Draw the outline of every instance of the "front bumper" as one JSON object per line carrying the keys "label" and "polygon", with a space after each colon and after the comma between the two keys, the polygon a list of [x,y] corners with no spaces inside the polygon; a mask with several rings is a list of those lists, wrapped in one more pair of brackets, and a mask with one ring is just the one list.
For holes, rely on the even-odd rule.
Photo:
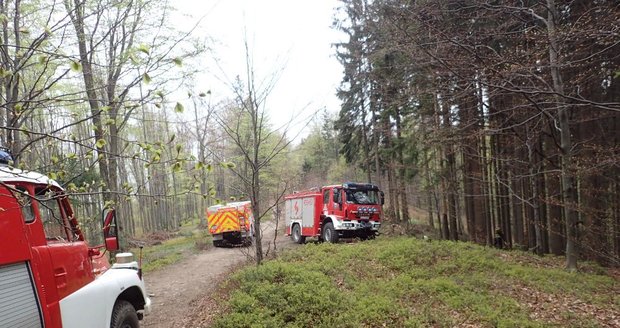
{"label": "front bumper", "polygon": [[365,221],[351,220],[349,221],[340,221],[335,225],[335,229],[338,230],[352,231],[359,230],[365,230],[378,231],[381,225],[381,223],[377,221]]}

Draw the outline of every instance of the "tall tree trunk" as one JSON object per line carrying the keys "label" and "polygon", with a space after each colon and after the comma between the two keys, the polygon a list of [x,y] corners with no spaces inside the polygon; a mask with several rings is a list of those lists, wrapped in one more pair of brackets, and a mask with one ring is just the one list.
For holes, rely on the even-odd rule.
{"label": "tall tree trunk", "polygon": [[560,68],[562,64],[560,60],[556,26],[557,8],[554,0],[547,0],[547,25],[549,44],[549,53],[551,73],[555,95],[557,110],[558,124],[560,131],[561,161],[562,167],[562,190],[563,196],[566,227],[566,268],[571,271],[577,270],[578,251],[576,246],[578,238],[577,232],[578,214],[575,208],[577,205],[577,196],[575,186],[575,180],[571,170],[573,158],[572,157],[572,143],[568,109],[568,105],[564,104],[564,86],[561,74]]}
{"label": "tall tree trunk", "polygon": [[428,222],[429,226],[433,228],[435,227],[433,213],[433,191],[435,187],[431,177],[430,166],[430,158],[428,154],[429,150],[423,151],[424,155],[424,165],[426,184],[427,205],[428,213]]}
{"label": "tall tree trunk", "polygon": [[401,207],[396,209],[400,211],[400,220],[406,222],[408,226],[410,220],[409,213],[409,208],[407,196],[409,195],[406,190],[406,167],[405,167],[403,151],[404,143],[402,136],[401,118],[400,109],[396,108],[394,116],[396,132],[396,156],[398,168],[398,178],[397,185],[399,200],[399,206]]}
{"label": "tall tree trunk", "polygon": [[[93,124],[95,144],[101,140],[105,141],[104,131],[101,116],[101,112],[99,99],[103,99],[98,96],[91,61],[93,54],[87,49],[87,36],[85,32],[84,3],[82,0],[73,0],[73,8],[68,0],[64,3],[68,11],[77,34],[77,38],[80,61],[85,86]],[[103,196],[105,201],[113,201],[112,194],[106,191],[111,184],[108,165],[108,155],[106,144],[98,144],[97,151],[98,164],[101,177],[105,185],[103,189]]]}

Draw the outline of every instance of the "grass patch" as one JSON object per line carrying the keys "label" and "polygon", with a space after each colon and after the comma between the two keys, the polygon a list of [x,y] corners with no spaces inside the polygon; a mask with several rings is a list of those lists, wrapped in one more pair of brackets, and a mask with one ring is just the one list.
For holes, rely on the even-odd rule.
{"label": "grass patch", "polygon": [[[142,270],[147,273],[175,263],[181,260],[187,255],[202,249],[210,243],[211,237],[206,231],[199,231],[190,226],[187,227],[183,226],[177,237],[163,241],[159,244],[144,247],[142,251],[143,258],[142,261]],[[139,249],[132,249],[131,251],[138,257]]]}
{"label": "grass patch", "polygon": [[[233,286],[226,307],[227,313],[214,322],[213,327],[442,327],[464,326],[491,327],[605,326],[618,315],[617,307],[620,289],[616,280],[603,274],[587,273],[569,273],[550,265],[554,260],[516,251],[508,252],[466,243],[443,241],[426,242],[411,238],[391,238],[351,244],[309,244],[283,254],[279,259],[267,262],[260,267],[247,268],[233,275],[228,285]],[[546,265],[533,265],[541,261]]]}

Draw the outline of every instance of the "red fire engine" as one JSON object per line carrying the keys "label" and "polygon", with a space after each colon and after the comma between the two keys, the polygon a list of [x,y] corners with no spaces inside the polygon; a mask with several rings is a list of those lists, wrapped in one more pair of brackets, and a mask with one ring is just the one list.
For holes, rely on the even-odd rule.
{"label": "red fire engine", "polygon": [[6,165],[8,156],[6,152],[0,151],[4,166],[0,164],[0,327],[45,327],[49,328],[88,327],[112,328],[123,327],[135,328],[139,326],[139,319],[150,311],[151,302],[146,293],[141,271],[131,252],[117,254],[115,264],[110,267],[104,248],[110,251],[118,250],[119,244],[115,210],[105,210],[102,217],[105,244],[93,247],[87,245],[66,194],[57,182],[41,174],[14,169]]}
{"label": "red fire engine", "polygon": [[376,186],[372,184],[354,183],[349,182],[341,185],[326,186],[312,190],[292,194],[285,197],[285,221],[287,232],[296,243],[304,243],[307,237],[316,237],[320,240],[333,243],[337,242],[341,238],[358,237],[362,239],[374,238],[381,224],[382,211],[381,207],[384,201],[383,192]]}

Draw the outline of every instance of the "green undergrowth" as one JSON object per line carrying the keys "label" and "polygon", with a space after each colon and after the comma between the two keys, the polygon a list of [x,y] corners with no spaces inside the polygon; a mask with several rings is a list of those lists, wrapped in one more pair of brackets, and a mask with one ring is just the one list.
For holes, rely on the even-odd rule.
{"label": "green undergrowth", "polygon": [[[278,259],[238,272],[228,281],[225,314],[214,322],[214,327],[449,327],[459,326],[502,327],[596,326],[602,323],[596,318],[601,312],[616,311],[619,301],[617,281],[602,273],[570,273],[550,265],[544,266],[546,259],[522,252],[497,250],[471,244],[446,241],[427,242],[411,238],[401,237],[349,244],[309,244],[285,253]],[[564,305],[568,299],[587,303],[590,309],[582,313]],[[543,305],[548,296],[548,307]],[[546,311],[556,311],[548,316]]]}
{"label": "green undergrowth", "polygon": [[[148,273],[175,263],[181,260],[187,255],[204,248],[210,243],[210,235],[204,231],[194,230],[190,228],[182,227],[177,237],[165,240],[158,244],[144,247],[142,251],[142,267],[144,272]],[[139,253],[139,249],[131,249],[137,258]]]}

